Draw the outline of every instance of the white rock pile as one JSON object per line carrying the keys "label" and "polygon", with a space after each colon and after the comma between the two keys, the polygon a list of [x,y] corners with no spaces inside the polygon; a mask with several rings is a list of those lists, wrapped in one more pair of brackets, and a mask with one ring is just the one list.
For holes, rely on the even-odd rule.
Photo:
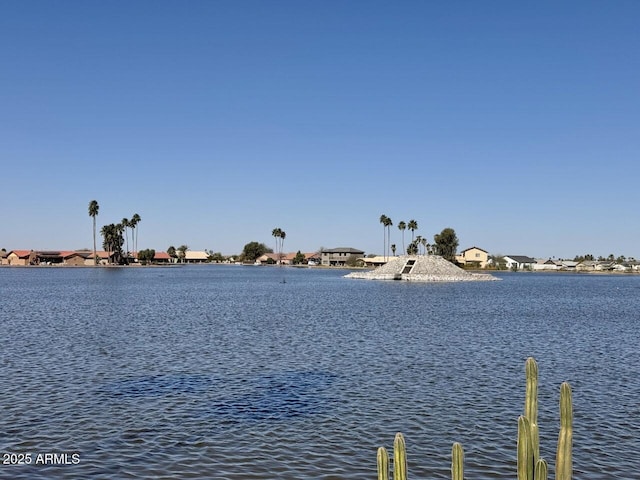
{"label": "white rock pile", "polygon": [[[353,272],[344,276],[348,278],[379,280],[398,280],[418,282],[452,282],[475,281],[493,281],[499,279],[489,274],[483,274],[467,272],[441,257],[436,255],[427,255],[407,256],[405,255],[391,260],[385,264],[373,270],[364,272]],[[408,270],[407,264],[409,260],[414,260],[415,262],[409,273],[402,273]]]}

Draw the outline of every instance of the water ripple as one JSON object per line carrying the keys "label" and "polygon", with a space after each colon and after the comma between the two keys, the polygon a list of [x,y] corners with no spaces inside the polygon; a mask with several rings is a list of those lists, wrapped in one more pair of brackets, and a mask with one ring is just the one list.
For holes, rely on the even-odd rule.
{"label": "water ripple", "polygon": [[640,278],[628,276],[503,275],[503,281],[471,285],[425,285],[347,281],[334,271],[286,269],[287,283],[281,284],[281,270],[265,268],[191,267],[176,269],[0,269],[3,298],[0,315],[4,335],[0,340],[0,452],[79,453],[79,465],[27,465],[0,468],[0,477],[14,480],[41,479],[205,478],[228,479],[302,478],[339,479],[375,478],[376,448],[391,447],[396,431],[406,434],[411,478],[449,478],[451,443],[459,440],[465,448],[465,469],[469,478],[514,478],[517,422],[524,400],[524,359],[532,354],[539,360],[541,452],[553,468],[558,429],[558,391],[561,381],[570,380],[574,395],[574,477],[580,479],[631,478],[640,460],[640,442],[634,420],[640,412],[640,374],[634,341],[639,332]]}

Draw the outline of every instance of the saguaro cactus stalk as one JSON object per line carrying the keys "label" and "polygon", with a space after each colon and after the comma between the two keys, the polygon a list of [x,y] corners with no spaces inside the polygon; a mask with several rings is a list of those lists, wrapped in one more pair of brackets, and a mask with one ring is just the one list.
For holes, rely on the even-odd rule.
{"label": "saguaro cactus stalk", "polygon": [[531,436],[531,425],[529,419],[525,416],[520,416],[518,420],[517,460],[517,476],[518,480],[534,480],[534,475],[533,448]]}
{"label": "saguaro cactus stalk", "polygon": [[393,470],[394,474],[393,476],[394,480],[406,480],[407,478],[406,444],[402,433],[398,432],[395,437],[394,444],[394,463]]}
{"label": "saguaro cactus stalk", "polygon": [[539,435],[537,419],[538,413],[538,367],[534,358],[530,357],[525,361],[526,386],[524,416],[528,418],[530,423],[533,454],[533,460],[534,464],[540,459],[539,450]]}
{"label": "saguaro cactus stalk", "polygon": [[389,457],[387,452],[384,447],[378,448],[377,457],[378,480],[389,480]]}
{"label": "saguaro cactus stalk", "polygon": [[452,448],[452,457],[451,472],[452,480],[464,480],[464,458],[463,449],[461,443],[455,442]]}
{"label": "saguaro cactus stalk", "polygon": [[560,430],[558,440],[556,459],[556,480],[571,480],[572,476],[572,427],[573,423],[572,402],[572,394],[570,386],[567,382],[561,384],[560,393]]}

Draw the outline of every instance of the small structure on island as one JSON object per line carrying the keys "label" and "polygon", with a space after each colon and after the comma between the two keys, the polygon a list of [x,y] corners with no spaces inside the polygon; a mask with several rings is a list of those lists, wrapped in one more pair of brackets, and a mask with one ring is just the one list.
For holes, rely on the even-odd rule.
{"label": "small structure on island", "polygon": [[353,272],[344,276],[348,278],[378,280],[398,280],[418,282],[453,282],[476,281],[491,281],[499,279],[493,275],[467,272],[440,256],[436,255],[419,255],[411,256],[405,255],[393,259],[376,269],[364,272]]}

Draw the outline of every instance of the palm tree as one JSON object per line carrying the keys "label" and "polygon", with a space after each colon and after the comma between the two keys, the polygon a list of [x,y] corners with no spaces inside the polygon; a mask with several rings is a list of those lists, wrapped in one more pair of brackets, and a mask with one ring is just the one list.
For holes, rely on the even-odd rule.
{"label": "palm tree", "polygon": [[279,247],[279,243],[278,239],[280,239],[283,232],[279,227],[277,227],[272,230],[272,236],[274,236],[275,240],[275,248],[274,252],[278,257],[279,259],[278,251]]}
{"label": "palm tree", "polygon": [[387,230],[387,257],[389,252],[388,251],[390,243],[390,228],[393,224],[391,218],[387,217],[385,224],[385,226]]}
{"label": "palm tree", "polygon": [[96,250],[96,217],[99,211],[99,206],[97,200],[93,200],[89,203],[88,210],[89,215],[93,220],[93,253],[94,265],[97,265]]}
{"label": "palm tree", "polygon": [[124,232],[126,244],[126,256],[128,257],[129,252],[128,237],[127,229],[130,225],[130,221],[125,216],[121,221],[121,226]]}
{"label": "palm tree", "polygon": [[417,248],[418,248],[418,254],[420,254],[420,247],[422,244],[422,237],[419,235],[417,235],[415,240]]}
{"label": "palm tree", "polygon": [[181,245],[181,246],[177,248],[178,256],[182,261],[183,264],[185,262],[186,252],[188,250],[188,246],[186,245]]}
{"label": "palm tree", "polygon": [[391,250],[394,257],[396,254],[396,245],[394,244],[391,245]]}
{"label": "palm tree", "polygon": [[170,246],[169,246],[166,252],[172,259],[176,258],[176,248],[172,245]]}
{"label": "palm tree", "polygon": [[[134,249],[134,253],[137,253],[138,237],[138,232],[137,227],[140,222],[141,222],[141,218],[139,214],[138,213],[134,213],[132,217],[130,226],[135,234]],[[132,236],[132,240],[133,242],[133,238]]]}
{"label": "palm tree", "polygon": [[386,215],[382,214],[379,219],[379,221],[383,226],[383,257],[384,255],[386,260],[386,231],[388,218]]}
{"label": "palm tree", "polygon": [[280,256],[279,254],[280,263],[282,266],[283,247],[284,241],[286,237],[286,233],[283,229],[280,234]]}
{"label": "palm tree", "polygon": [[412,243],[414,240],[414,231],[418,229],[418,225],[417,221],[412,219],[412,220],[409,221],[407,226],[410,231],[412,232]]}
{"label": "palm tree", "polygon": [[405,251],[404,232],[406,228],[406,224],[404,221],[400,221],[398,224],[398,228],[402,233],[402,249],[403,253]]}

